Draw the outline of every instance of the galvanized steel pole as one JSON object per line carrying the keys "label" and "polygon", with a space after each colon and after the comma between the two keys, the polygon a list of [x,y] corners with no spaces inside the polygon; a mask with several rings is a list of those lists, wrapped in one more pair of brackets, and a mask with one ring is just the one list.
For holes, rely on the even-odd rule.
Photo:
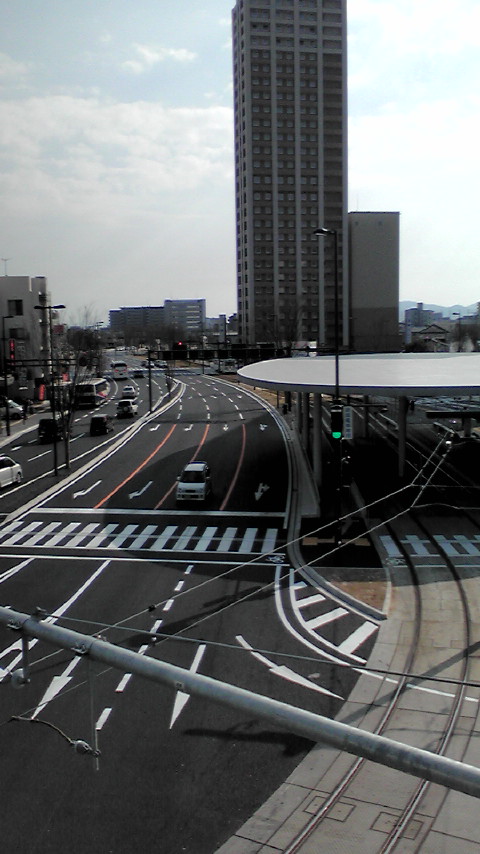
{"label": "galvanized steel pole", "polygon": [[[480,797],[480,770],[472,766],[356,728],[222,682],[116,646],[106,641],[43,622],[37,618],[0,606],[0,621],[23,636],[34,637],[78,655],[82,655],[124,671],[134,673],[143,678],[168,685],[175,690],[184,692],[243,711],[250,716],[257,716],[285,730],[317,742],[322,742],[336,748],[397,770],[476,797]],[[28,677],[25,658],[29,656],[26,650],[20,680]]]}

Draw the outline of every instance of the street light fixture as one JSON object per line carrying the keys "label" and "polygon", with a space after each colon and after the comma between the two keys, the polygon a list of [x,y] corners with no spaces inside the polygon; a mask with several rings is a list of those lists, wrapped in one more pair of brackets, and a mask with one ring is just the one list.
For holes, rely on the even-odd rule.
{"label": "street light fixture", "polygon": [[53,336],[52,311],[66,308],[65,304],[59,304],[55,305],[36,305],[34,308],[41,311],[47,311],[49,320],[49,351],[50,373],[50,397],[52,416],[54,422],[53,431],[53,444],[54,466],[54,474],[58,475],[57,439],[56,428],[56,411],[55,388],[55,381],[53,359]]}
{"label": "street light fixture", "polygon": [[331,407],[332,429],[332,436],[334,440],[335,480],[335,515],[336,523],[335,538],[337,546],[341,544],[340,520],[341,510],[341,486],[342,462],[343,407],[340,402],[339,353],[339,307],[338,242],[338,233],[336,229],[322,227],[315,230],[314,236],[321,237],[333,237],[334,249],[334,343],[335,365],[335,392]]}
{"label": "street light fixture", "polygon": [[13,318],[13,315],[7,315],[2,317],[2,331],[3,353],[4,382],[5,394],[5,419],[7,436],[11,436],[10,423],[10,416],[8,392],[7,381],[7,362],[6,347],[5,320],[8,319]]}

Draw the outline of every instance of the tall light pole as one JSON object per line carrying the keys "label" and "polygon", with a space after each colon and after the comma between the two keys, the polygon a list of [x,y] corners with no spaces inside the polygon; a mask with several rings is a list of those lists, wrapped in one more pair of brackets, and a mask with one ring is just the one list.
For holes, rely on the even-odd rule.
{"label": "tall light pole", "polygon": [[53,445],[54,467],[54,474],[58,475],[57,435],[56,414],[56,406],[55,379],[53,357],[53,336],[52,311],[66,308],[65,304],[58,304],[56,305],[36,305],[34,308],[41,311],[48,312],[49,348],[50,376],[50,393],[52,417],[54,422],[53,429]]}
{"label": "tall light pole", "polygon": [[11,315],[2,316],[2,331],[3,353],[4,389],[5,387],[5,413],[6,431],[8,437],[11,433],[10,426],[10,416],[8,392],[7,381],[7,360],[6,347],[5,320],[14,317]]}
{"label": "tall light pole", "polygon": [[335,539],[338,546],[341,542],[340,519],[341,509],[342,448],[343,424],[343,407],[340,402],[339,352],[339,297],[338,252],[338,233],[336,229],[321,227],[314,232],[314,236],[321,237],[333,237],[334,251],[334,342],[335,364],[335,390],[331,408],[331,431],[334,447],[335,473]]}
{"label": "tall light pole", "polygon": [[461,314],[458,312],[454,312],[453,314],[452,312],[452,317],[458,317],[458,352],[462,351],[461,350]]}
{"label": "tall light pole", "polygon": [[336,229],[320,228],[314,232],[314,236],[333,236],[334,242],[334,340],[335,362],[335,395],[334,399],[337,403],[340,399],[339,384],[339,296],[338,292],[339,288],[338,263],[338,233]]}

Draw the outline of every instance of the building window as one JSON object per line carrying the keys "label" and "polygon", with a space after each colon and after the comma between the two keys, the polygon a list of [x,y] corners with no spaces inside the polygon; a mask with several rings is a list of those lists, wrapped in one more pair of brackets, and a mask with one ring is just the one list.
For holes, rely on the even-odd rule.
{"label": "building window", "polygon": [[23,300],[8,300],[8,314],[15,316],[23,316]]}

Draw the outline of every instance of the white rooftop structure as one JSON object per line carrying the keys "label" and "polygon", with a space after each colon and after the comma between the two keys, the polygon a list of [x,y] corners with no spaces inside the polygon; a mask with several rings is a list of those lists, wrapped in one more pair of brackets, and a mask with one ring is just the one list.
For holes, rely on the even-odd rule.
{"label": "white rooftop structure", "polygon": [[[471,395],[480,395],[480,353],[394,353],[396,354],[339,355],[339,386],[340,394],[376,395],[408,398]],[[254,386],[279,390],[333,395],[335,387],[335,356],[322,356],[310,358],[286,358],[255,363],[240,369],[238,373],[242,381]]]}

